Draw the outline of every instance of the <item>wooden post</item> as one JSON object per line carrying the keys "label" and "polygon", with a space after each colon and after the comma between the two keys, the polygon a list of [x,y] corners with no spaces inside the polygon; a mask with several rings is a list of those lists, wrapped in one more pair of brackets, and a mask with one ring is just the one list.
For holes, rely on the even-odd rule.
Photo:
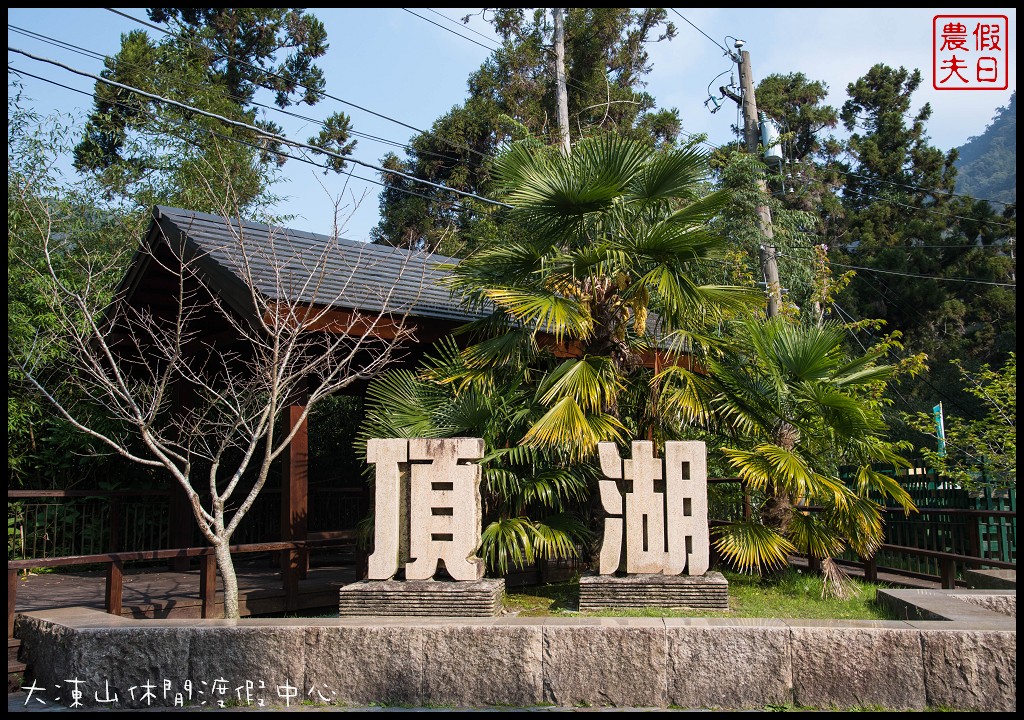
{"label": "wooden post", "polygon": [[876,556],[873,556],[864,560],[864,578],[866,582],[876,583],[878,579],[877,566],[877,560]]}
{"label": "wooden post", "polygon": [[216,611],[216,559],[213,553],[201,556],[200,579],[201,617],[205,619],[213,617]]}
{"label": "wooden post", "polygon": [[956,563],[955,559],[949,558],[943,558],[940,560],[941,576],[941,584],[943,589],[956,589]]}
{"label": "wooden post", "polygon": [[[184,488],[176,480],[170,479],[169,512],[169,541],[171,548],[186,548],[191,546],[195,521],[192,506]],[[175,384],[175,391],[173,412],[181,415],[195,408],[195,389],[180,377]],[[191,567],[190,557],[180,556],[170,559],[170,569],[175,572],[188,572]]]}
{"label": "wooden post", "polygon": [[[979,527],[981,523],[981,518],[967,517],[966,530],[968,550],[968,554],[974,557],[981,558],[981,544]],[[981,562],[969,563],[969,567],[981,567]]]}
{"label": "wooden post", "polygon": [[12,638],[14,634],[14,622],[16,611],[16,600],[18,576],[18,571],[14,569],[8,569],[8,637]]}
{"label": "wooden post", "polygon": [[[308,533],[308,423],[304,421],[299,428],[282,458],[281,527],[281,541],[306,541]],[[291,585],[290,575],[295,574],[295,581],[306,576],[308,569],[308,550],[293,550],[282,553],[282,569],[284,585],[286,592]],[[303,411],[304,405],[290,405],[286,413],[288,428],[294,427]]]}
{"label": "wooden post", "polygon": [[106,579],[105,606],[108,613],[120,616],[122,609],[123,575],[123,563],[119,560],[114,560],[109,563]]}

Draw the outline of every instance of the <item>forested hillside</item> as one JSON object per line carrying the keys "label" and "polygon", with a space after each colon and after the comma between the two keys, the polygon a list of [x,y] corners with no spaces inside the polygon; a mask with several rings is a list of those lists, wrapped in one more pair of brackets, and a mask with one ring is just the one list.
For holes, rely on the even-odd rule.
{"label": "forested hillside", "polygon": [[970,195],[976,198],[1007,202],[1016,202],[1016,121],[1014,92],[1006,106],[999,108],[991,123],[980,136],[972,137],[959,150],[959,158],[956,164],[958,171],[956,186],[957,192]]}

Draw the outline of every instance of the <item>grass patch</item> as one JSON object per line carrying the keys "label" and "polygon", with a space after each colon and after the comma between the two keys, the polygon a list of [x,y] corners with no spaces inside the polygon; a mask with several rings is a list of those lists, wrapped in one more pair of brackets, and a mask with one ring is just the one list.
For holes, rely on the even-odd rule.
{"label": "grass patch", "polygon": [[578,579],[540,586],[525,587],[516,592],[508,592],[505,597],[505,610],[526,617],[574,616],[609,617],[719,617],[866,620],[880,620],[897,619],[875,603],[877,589],[887,585],[868,583],[856,578],[850,578],[854,592],[848,599],[822,598],[822,577],[793,567],[770,579],[725,570],[721,571],[729,583],[729,610],[649,607],[636,609],[617,609],[579,613],[578,608]]}

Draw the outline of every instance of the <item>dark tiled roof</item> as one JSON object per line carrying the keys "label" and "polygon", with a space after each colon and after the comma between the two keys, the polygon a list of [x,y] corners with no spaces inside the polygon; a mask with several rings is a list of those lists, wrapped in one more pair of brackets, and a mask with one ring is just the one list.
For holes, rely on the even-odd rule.
{"label": "dark tiled roof", "polygon": [[376,313],[383,312],[462,322],[478,318],[484,314],[462,308],[443,283],[446,273],[437,265],[458,262],[455,258],[413,252],[403,249],[333,238],[323,235],[164,206],[155,206],[154,219],[170,240],[176,231],[184,234],[204,257],[205,270],[219,281],[244,289],[243,262],[249,263],[256,288],[266,297],[273,300],[287,294],[288,299]]}

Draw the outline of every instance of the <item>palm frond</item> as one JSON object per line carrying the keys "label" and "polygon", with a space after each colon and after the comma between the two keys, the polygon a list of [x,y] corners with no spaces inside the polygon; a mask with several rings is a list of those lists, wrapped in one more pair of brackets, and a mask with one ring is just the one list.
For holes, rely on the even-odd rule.
{"label": "palm frond", "polygon": [[562,398],[572,398],[585,413],[598,413],[605,407],[613,403],[622,385],[621,381],[616,376],[611,358],[598,356],[588,356],[577,360],[566,360],[549,375],[538,389],[541,403],[548,405]]}
{"label": "palm frond", "polygon": [[845,548],[844,539],[825,521],[823,517],[797,508],[793,514],[787,531],[787,535],[798,551],[819,559],[833,557],[842,553]]}
{"label": "palm frond", "polygon": [[366,418],[359,437],[397,438],[404,437],[443,437],[449,429],[436,425],[433,412],[444,404],[445,397],[425,383],[420,382],[412,372],[405,370],[392,370],[384,373],[371,382],[366,392]]}
{"label": "palm frond", "polygon": [[632,265],[645,262],[669,264],[678,270],[683,269],[687,264],[718,256],[725,248],[722,238],[703,227],[685,227],[663,222],[651,227],[644,232],[625,238],[627,247],[633,259]]}
{"label": "palm frond", "polygon": [[498,245],[481,250],[470,257],[453,266],[450,272],[443,281],[447,287],[463,294],[470,294],[492,283],[505,284],[531,281],[542,266],[544,252],[533,244],[518,242],[505,242]]}
{"label": "palm frond", "polygon": [[517,287],[489,287],[482,291],[493,302],[511,315],[514,319],[531,327],[547,332],[559,340],[567,336],[578,338],[589,336],[593,328],[593,320],[586,308],[577,300],[558,295],[548,291]]}
{"label": "palm frond", "polygon": [[861,433],[865,434],[881,429],[879,422],[865,412],[863,401],[845,394],[835,387],[826,383],[801,381],[794,386],[792,392],[795,398],[803,403],[806,414],[810,414],[814,422],[823,421],[826,426],[843,436],[851,437]]}
{"label": "palm frond", "polygon": [[468,347],[462,353],[462,360],[467,367],[479,369],[509,366],[520,366],[530,364],[539,351],[535,333],[523,328],[511,328]]}
{"label": "palm frond", "polygon": [[839,329],[829,326],[797,326],[790,324],[784,317],[780,316],[765,322],[749,322],[745,324],[749,339],[762,357],[769,358],[792,377],[801,380],[818,380],[826,378],[837,368],[841,359],[843,336]]}
{"label": "palm frond", "polygon": [[845,538],[850,548],[862,558],[869,558],[874,556],[884,539],[882,514],[881,507],[870,499],[854,495],[839,512],[828,512],[826,522]]}
{"label": "palm frond", "polygon": [[522,468],[532,467],[542,462],[543,457],[541,451],[534,447],[520,445],[516,445],[511,447],[490,449],[481,461],[481,465],[493,462],[502,462]]}
{"label": "palm frond", "polygon": [[857,469],[856,482],[857,492],[865,497],[874,492],[884,497],[890,497],[904,509],[905,514],[918,511],[910,495],[902,486],[896,478],[877,471],[869,466],[862,466]]}
{"label": "palm frond", "polygon": [[532,527],[533,533],[534,553],[536,557],[547,559],[568,559],[578,557],[578,546],[590,539],[591,534],[586,525],[571,513],[558,513],[544,518],[533,523]]}
{"label": "palm frond", "polygon": [[587,483],[584,478],[568,470],[560,468],[547,470],[525,478],[521,482],[519,495],[525,503],[537,503],[545,507],[553,509],[561,509],[568,502],[583,500],[587,495]]}
{"label": "palm frond", "polygon": [[530,520],[524,517],[502,518],[489,523],[482,531],[479,553],[485,562],[486,567],[493,573],[503,575],[507,574],[510,564],[519,567],[523,567],[534,562],[533,526]]}
{"label": "palm frond", "polygon": [[844,600],[858,593],[858,588],[843,568],[830,557],[822,558],[821,571],[823,581],[822,590],[822,597]]}
{"label": "palm frond", "polygon": [[539,419],[532,425],[522,439],[521,444],[550,448],[565,447],[575,458],[581,458],[593,452],[598,442],[607,440],[622,441],[625,429],[621,422],[613,416],[605,413],[586,413],[572,397],[564,397],[559,400]]}
{"label": "palm frond", "polygon": [[754,448],[754,452],[759,456],[763,457],[771,471],[771,475],[777,486],[784,488],[792,495],[801,496],[819,496],[821,492],[816,481],[818,476],[799,453],[771,443],[761,443]]}
{"label": "palm frond", "polygon": [[707,177],[707,155],[693,147],[657,155],[645,164],[641,172],[636,174],[629,186],[629,197],[634,200],[653,201],[679,198],[689,199],[694,197],[694,188]]}
{"label": "palm frond", "polygon": [[856,387],[873,384],[891,378],[895,372],[895,367],[888,365],[870,367],[862,368],[854,372],[844,372],[845,368],[836,371],[835,384],[839,387]]}
{"label": "palm frond", "polygon": [[712,528],[711,533],[715,538],[714,543],[717,551],[741,572],[756,571],[760,572],[771,569],[785,567],[788,562],[788,556],[795,551],[793,544],[787,539],[765,525],[755,522],[739,522]]}
{"label": "palm frond", "polygon": [[504,502],[509,502],[520,494],[523,482],[518,474],[506,468],[498,467],[489,467],[482,460],[482,485],[488,493],[500,499]]}
{"label": "palm frond", "polygon": [[722,448],[720,452],[729,464],[751,489],[762,490],[767,489],[772,481],[772,474],[773,468],[766,458],[757,452],[734,448]]}
{"label": "palm frond", "polygon": [[678,414],[681,418],[708,428],[713,424],[714,416],[711,405],[712,390],[710,381],[706,374],[693,372],[692,370],[676,365],[670,365],[653,377],[651,383],[659,388],[658,402],[662,415]]}
{"label": "palm frond", "polygon": [[494,172],[497,183],[506,190],[507,201],[518,209],[512,213],[532,223],[550,229],[572,223],[582,216],[602,210],[623,194],[628,184],[644,165],[647,155],[643,146],[620,136],[608,135],[580,140],[568,157],[553,157],[546,151],[517,147],[494,162]]}

